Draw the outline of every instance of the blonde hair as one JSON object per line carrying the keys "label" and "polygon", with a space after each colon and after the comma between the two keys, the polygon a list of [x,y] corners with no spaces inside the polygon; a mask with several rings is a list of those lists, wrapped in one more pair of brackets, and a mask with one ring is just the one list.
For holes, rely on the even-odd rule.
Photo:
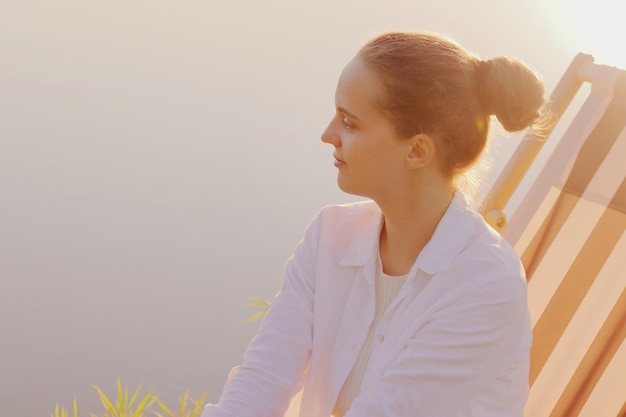
{"label": "blonde hair", "polygon": [[401,136],[410,137],[418,133],[430,134],[436,141],[441,158],[440,165],[446,175],[453,179],[466,171],[475,164],[485,149],[489,132],[490,116],[495,115],[506,131],[519,131],[541,121],[540,113],[545,101],[545,85],[536,72],[518,59],[500,56],[483,61],[447,37],[435,33],[421,32],[389,32],[374,38],[361,48],[359,55],[368,67],[377,73],[387,92],[377,103],[387,115]]}

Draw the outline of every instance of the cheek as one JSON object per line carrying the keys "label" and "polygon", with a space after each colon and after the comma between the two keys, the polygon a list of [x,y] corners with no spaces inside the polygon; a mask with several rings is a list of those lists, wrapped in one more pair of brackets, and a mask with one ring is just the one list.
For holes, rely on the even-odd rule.
{"label": "cheek", "polygon": [[343,153],[352,163],[355,169],[357,168],[360,170],[367,169],[371,169],[375,159],[373,151],[364,144],[363,141],[355,140],[354,136],[348,139],[343,141]]}

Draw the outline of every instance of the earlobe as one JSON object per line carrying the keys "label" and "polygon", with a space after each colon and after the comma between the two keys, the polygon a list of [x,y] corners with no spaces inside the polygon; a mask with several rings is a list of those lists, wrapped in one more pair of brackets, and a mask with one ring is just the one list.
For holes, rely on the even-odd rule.
{"label": "earlobe", "polygon": [[425,167],[431,164],[435,159],[436,153],[436,149],[434,141],[431,136],[421,133],[409,139],[411,147],[407,156],[407,164],[410,169],[415,169]]}

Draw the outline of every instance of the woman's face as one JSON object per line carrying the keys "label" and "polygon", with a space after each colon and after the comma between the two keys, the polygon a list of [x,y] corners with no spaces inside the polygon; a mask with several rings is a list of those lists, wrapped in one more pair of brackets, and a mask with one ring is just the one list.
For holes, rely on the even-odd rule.
{"label": "woman's face", "polygon": [[386,116],[376,104],[385,92],[383,86],[376,73],[365,66],[361,58],[357,56],[346,67],[342,73],[338,82],[335,99],[336,109],[335,115],[322,135],[322,141],[334,146],[335,165],[338,169],[338,186],[347,193],[364,196],[375,200],[383,199],[398,191],[405,182],[407,170],[405,164],[406,156],[410,151],[409,142],[401,139]]}

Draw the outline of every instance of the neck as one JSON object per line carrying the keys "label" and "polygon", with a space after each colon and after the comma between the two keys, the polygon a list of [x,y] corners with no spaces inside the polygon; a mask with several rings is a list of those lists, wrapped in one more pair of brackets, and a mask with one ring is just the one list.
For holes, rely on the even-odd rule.
{"label": "neck", "polygon": [[380,238],[380,254],[384,273],[391,275],[402,275],[408,273],[420,253],[429,241],[453,198],[454,190],[449,186],[431,186],[420,188],[421,192],[412,193],[409,198],[399,199],[391,199],[387,201],[377,201],[383,213],[384,223]]}

